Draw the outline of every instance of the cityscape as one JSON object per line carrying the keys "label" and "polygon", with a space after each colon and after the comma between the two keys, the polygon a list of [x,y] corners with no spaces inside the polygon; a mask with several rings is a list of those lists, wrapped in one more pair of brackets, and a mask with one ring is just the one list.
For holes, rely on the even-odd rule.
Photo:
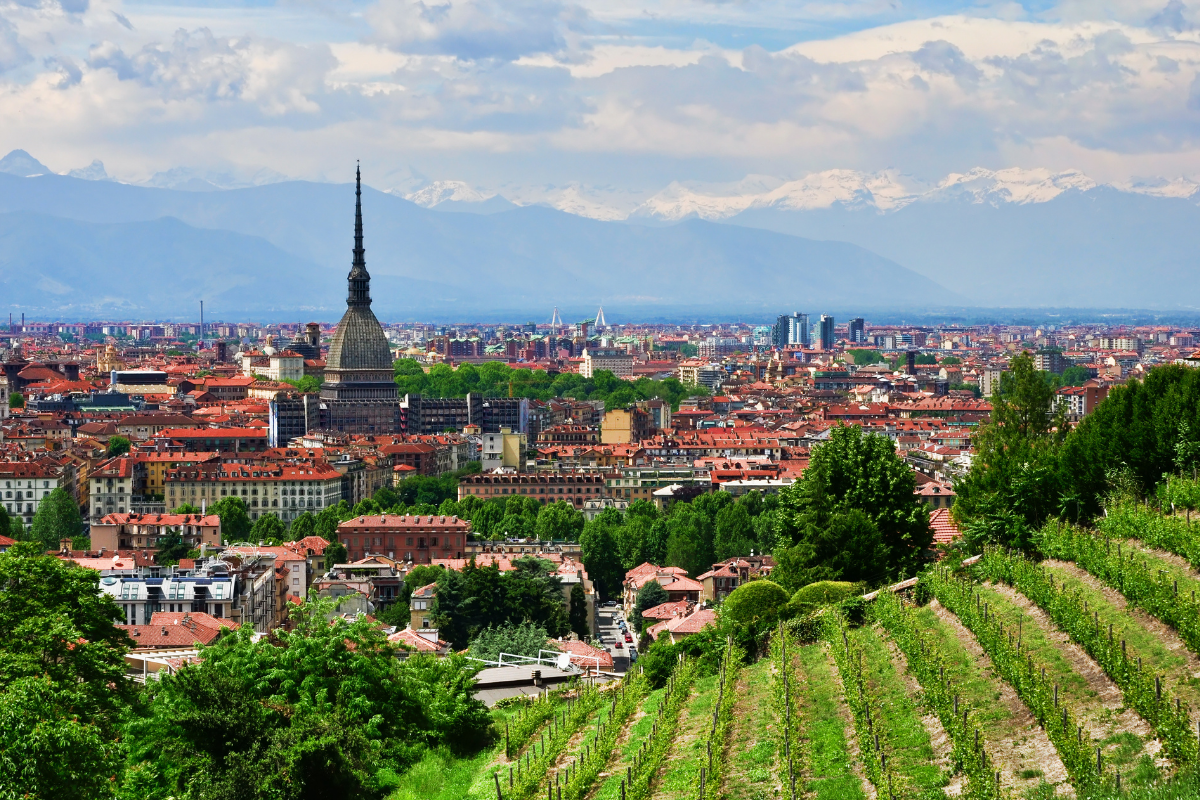
{"label": "cityscape", "polygon": [[0,800],[1191,800],[1200,794],[1200,12],[1190,0],[1115,3],[597,0],[0,0]]}

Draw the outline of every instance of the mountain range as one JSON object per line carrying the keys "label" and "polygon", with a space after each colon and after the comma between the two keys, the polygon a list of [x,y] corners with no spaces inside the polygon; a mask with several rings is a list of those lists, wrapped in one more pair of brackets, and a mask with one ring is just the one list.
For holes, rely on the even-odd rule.
{"label": "mountain range", "polygon": [[[601,304],[619,317],[703,318],[714,314],[766,319],[792,309],[812,313],[974,307],[1138,308],[1190,312],[1200,307],[1200,210],[1196,183],[1180,180],[1104,186],[1078,172],[977,169],[928,184],[894,172],[866,173],[835,169],[790,181],[755,175],[733,184],[673,184],[632,207],[615,208],[574,184],[546,197],[556,205],[523,205],[458,181],[415,178],[388,192],[363,190],[368,259],[378,313],[395,319],[548,317],[552,306],[584,313]],[[350,253],[353,187],[282,179],[264,171],[247,180],[175,169],[136,186],[112,181],[101,163],[58,176],[22,150],[0,159],[0,284],[12,310],[43,316],[194,316],[190,310],[202,298],[213,315],[330,319],[340,314]]]}

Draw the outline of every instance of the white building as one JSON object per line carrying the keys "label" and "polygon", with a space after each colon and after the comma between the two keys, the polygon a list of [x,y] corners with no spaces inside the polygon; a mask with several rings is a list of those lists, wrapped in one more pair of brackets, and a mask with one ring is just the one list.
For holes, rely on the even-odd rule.
{"label": "white building", "polygon": [[5,510],[12,516],[20,518],[26,526],[30,524],[41,502],[55,489],[68,483],[62,469],[34,462],[0,462],[0,484]]}

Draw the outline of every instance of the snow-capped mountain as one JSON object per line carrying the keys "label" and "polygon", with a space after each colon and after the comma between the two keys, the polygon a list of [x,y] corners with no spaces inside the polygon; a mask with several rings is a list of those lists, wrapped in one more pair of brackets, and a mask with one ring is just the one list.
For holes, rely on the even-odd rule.
{"label": "snow-capped mountain", "polygon": [[433,207],[443,202],[450,201],[473,203],[483,202],[495,195],[482,193],[462,181],[450,180],[437,180],[417,190],[404,193],[402,196],[418,205],[428,208]]}
{"label": "snow-capped mountain", "polygon": [[[965,173],[951,173],[933,186],[894,171],[870,173],[839,169],[814,173],[792,181],[773,180],[762,176],[751,176],[737,184],[715,184],[673,183],[638,207],[631,216],[673,221],[694,217],[712,220],[728,219],[751,209],[806,211],[841,206],[849,208],[872,208],[881,212],[893,212],[915,202],[965,199],[973,203],[1018,204],[1047,202],[1068,191],[1088,192],[1102,185],[1075,169],[1056,173],[1046,169],[1009,168],[995,171],[977,167]],[[1191,197],[1200,186],[1184,178],[1171,181],[1130,183],[1113,187],[1122,191],[1173,197]]]}

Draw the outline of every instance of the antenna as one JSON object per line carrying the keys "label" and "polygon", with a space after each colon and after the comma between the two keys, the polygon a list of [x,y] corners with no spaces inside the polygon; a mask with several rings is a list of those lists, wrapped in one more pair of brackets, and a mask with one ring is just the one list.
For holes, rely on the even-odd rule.
{"label": "antenna", "polygon": [[203,310],[204,304],[203,300],[200,300],[200,321],[198,343],[197,350],[203,350],[204,332],[204,315]]}
{"label": "antenna", "polygon": [[602,306],[600,307],[595,320],[595,329],[598,331],[607,327]]}
{"label": "antenna", "polygon": [[561,327],[563,323],[557,307],[554,307],[552,317],[550,324],[553,327]]}

